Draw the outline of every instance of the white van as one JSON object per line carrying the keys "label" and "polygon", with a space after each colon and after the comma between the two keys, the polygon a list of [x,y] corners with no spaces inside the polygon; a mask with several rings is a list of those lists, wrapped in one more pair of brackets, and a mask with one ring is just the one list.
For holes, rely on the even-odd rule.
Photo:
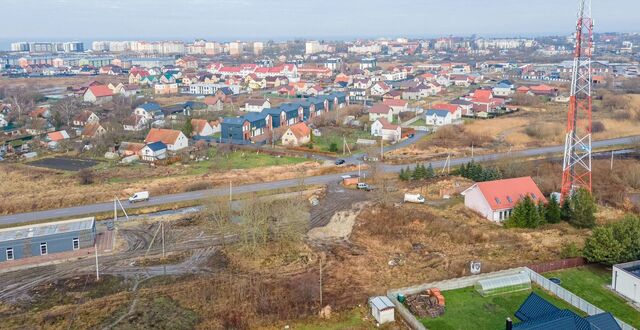
{"label": "white van", "polygon": [[132,203],[143,201],[148,201],[149,199],[149,193],[148,191],[145,191],[141,192],[137,192],[129,198],[129,202]]}
{"label": "white van", "polygon": [[405,193],[404,198],[404,202],[417,203],[425,203],[425,201],[424,197],[420,194],[413,194]]}

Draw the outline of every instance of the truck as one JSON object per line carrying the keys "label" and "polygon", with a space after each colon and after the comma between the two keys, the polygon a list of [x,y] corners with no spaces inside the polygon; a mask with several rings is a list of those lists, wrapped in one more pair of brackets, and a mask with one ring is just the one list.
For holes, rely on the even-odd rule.
{"label": "truck", "polygon": [[404,198],[404,202],[415,203],[425,203],[425,198],[420,194],[415,194],[405,193]]}
{"label": "truck", "polygon": [[133,203],[143,201],[148,201],[149,199],[149,192],[147,191],[143,191],[141,192],[137,192],[135,193],[128,199],[130,203]]}

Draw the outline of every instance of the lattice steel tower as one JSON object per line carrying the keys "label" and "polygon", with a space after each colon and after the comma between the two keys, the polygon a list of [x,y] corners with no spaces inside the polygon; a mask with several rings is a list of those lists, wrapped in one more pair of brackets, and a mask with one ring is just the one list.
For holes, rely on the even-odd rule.
{"label": "lattice steel tower", "polygon": [[585,188],[591,191],[592,173],[591,135],[592,127],[592,95],[591,60],[594,47],[593,38],[593,20],[591,14],[591,0],[579,0],[579,7],[575,38],[575,45],[568,116],[566,131],[563,167],[563,174],[561,194],[562,200],[570,196],[577,188]]}

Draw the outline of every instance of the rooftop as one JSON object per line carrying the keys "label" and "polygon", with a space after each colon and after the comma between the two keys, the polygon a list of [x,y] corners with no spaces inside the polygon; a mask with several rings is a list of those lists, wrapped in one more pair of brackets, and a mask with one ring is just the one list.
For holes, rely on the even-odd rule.
{"label": "rooftop", "polygon": [[94,227],[95,217],[88,217],[84,218],[30,225],[0,229],[0,242],[5,242],[27,238],[39,237],[70,232],[74,232],[84,230],[89,230]]}

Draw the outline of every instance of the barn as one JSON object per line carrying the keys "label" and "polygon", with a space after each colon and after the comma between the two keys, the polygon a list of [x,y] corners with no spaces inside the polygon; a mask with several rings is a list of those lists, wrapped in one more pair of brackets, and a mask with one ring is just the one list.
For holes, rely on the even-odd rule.
{"label": "barn", "polygon": [[14,260],[82,249],[92,247],[95,241],[96,233],[95,218],[92,217],[69,220],[0,229],[0,262],[10,262]]}

